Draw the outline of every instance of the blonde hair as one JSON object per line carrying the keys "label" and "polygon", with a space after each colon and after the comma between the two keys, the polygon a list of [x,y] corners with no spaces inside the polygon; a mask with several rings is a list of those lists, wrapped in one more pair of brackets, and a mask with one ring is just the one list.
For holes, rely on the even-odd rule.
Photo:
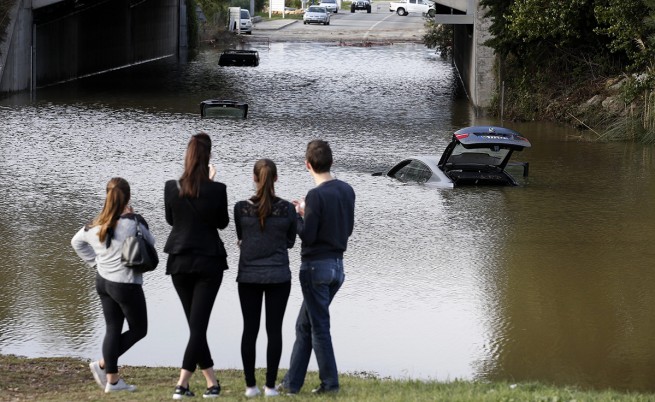
{"label": "blonde hair", "polygon": [[114,229],[118,220],[128,204],[130,199],[130,187],[128,182],[124,178],[116,177],[109,180],[106,187],[106,197],[103,208],[99,215],[94,219],[90,226],[100,226],[98,233],[99,238],[101,242],[105,242],[109,231]]}

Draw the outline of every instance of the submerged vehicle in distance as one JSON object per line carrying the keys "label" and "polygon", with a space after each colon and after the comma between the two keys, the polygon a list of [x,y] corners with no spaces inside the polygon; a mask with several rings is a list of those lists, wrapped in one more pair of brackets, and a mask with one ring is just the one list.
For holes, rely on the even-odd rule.
{"label": "submerged vehicle in distance", "polygon": [[509,162],[513,152],[518,152],[531,147],[529,140],[516,131],[502,127],[494,126],[471,126],[456,131],[440,158],[435,155],[414,156],[402,160],[386,172],[374,173],[374,175],[384,175],[398,180],[402,182],[413,182],[422,183],[439,187],[451,187],[466,185],[508,185],[515,186],[519,184],[512,175],[505,170],[509,166],[518,166],[522,168],[524,177],[528,175],[529,164],[524,162]]}
{"label": "submerged vehicle in distance", "polygon": [[244,50],[230,49],[222,52],[219,58],[218,66],[251,66],[255,67],[259,65],[259,56],[258,51],[254,50]]}
{"label": "submerged vehicle in distance", "polygon": [[247,103],[230,100],[209,99],[201,102],[200,105],[201,118],[231,117],[238,118],[247,118],[248,109],[248,105]]}

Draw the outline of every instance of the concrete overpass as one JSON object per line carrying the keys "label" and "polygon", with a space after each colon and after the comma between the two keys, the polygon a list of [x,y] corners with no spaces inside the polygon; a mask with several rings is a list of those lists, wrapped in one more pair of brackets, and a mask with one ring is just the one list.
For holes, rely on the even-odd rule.
{"label": "concrete overpass", "polygon": [[483,16],[486,10],[480,8],[479,0],[434,0],[436,3],[450,8],[450,14],[436,14],[435,23],[454,25],[454,62],[471,102],[476,106],[477,111],[481,112],[490,106],[497,87],[497,81],[494,72],[495,55],[493,49],[482,44],[492,37],[489,32],[491,21]]}
{"label": "concrete overpass", "polygon": [[186,0],[17,0],[5,17],[9,19],[4,41],[0,42],[0,92],[18,91],[37,88],[102,72],[162,58],[185,55],[187,46]]}
{"label": "concrete overpass", "polygon": [[[185,56],[187,47],[186,0],[15,0],[14,7],[8,12],[9,22],[4,41],[0,43],[0,92],[17,91],[36,88],[165,57]],[[484,11],[479,5],[479,0],[435,0],[443,8],[451,11],[447,14],[436,14],[435,22],[454,25],[454,62],[470,100],[479,112],[490,106],[497,87],[494,71],[495,56],[492,48],[482,45],[490,36],[488,29],[491,22],[483,17]]]}

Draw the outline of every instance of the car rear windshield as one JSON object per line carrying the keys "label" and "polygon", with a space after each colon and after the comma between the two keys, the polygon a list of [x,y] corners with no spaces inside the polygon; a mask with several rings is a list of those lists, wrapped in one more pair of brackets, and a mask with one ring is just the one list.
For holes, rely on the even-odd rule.
{"label": "car rear windshield", "polygon": [[460,165],[464,164],[467,165],[490,165],[497,166],[501,164],[509,152],[509,149],[500,148],[496,149],[488,148],[478,148],[470,149],[464,148],[461,144],[457,144],[453,150],[452,154],[448,159],[446,163],[450,163]]}

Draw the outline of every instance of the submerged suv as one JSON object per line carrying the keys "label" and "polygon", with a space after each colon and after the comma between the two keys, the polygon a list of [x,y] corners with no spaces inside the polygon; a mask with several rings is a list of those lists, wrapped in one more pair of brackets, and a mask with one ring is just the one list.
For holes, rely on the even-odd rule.
{"label": "submerged suv", "polygon": [[351,13],[353,13],[357,10],[365,10],[368,12],[366,13],[371,13],[371,4],[370,0],[354,0],[351,4]]}

